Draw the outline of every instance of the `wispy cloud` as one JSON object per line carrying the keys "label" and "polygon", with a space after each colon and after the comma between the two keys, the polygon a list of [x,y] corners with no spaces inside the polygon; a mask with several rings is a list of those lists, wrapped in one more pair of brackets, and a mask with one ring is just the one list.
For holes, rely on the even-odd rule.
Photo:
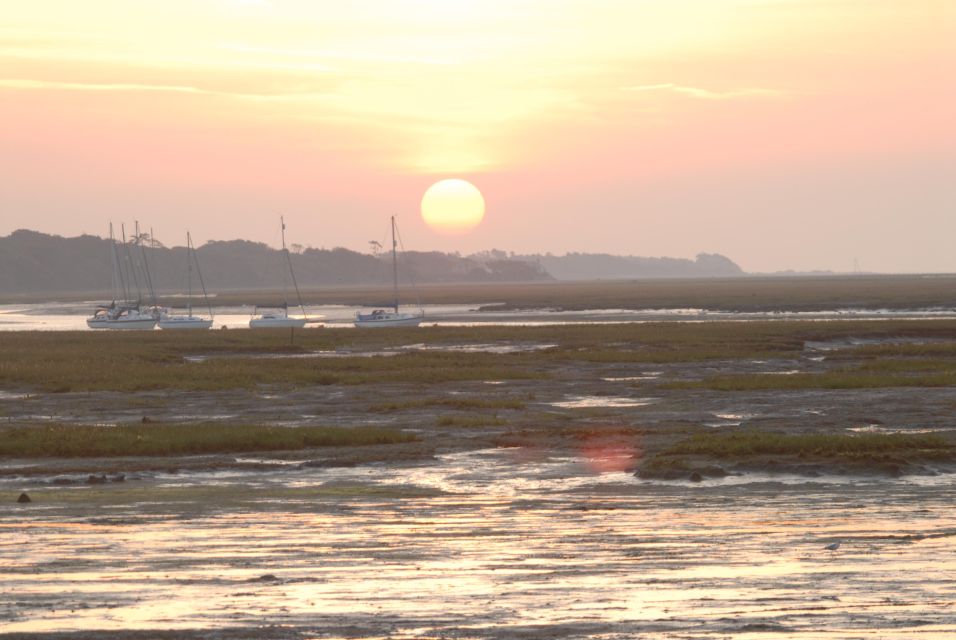
{"label": "wispy cloud", "polygon": [[365,63],[440,65],[455,65],[460,63],[460,59],[445,57],[432,57],[366,53],[354,51],[298,49],[252,46],[240,44],[225,43],[220,45],[221,49],[234,52],[257,55],[267,55],[290,58],[329,59],[343,61]]}
{"label": "wispy cloud", "polygon": [[221,97],[262,101],[290,101],[313,100],[325,97],[325,93],[311,89],[251,92],[204,88],[190,85],[113,82],[69,82],[49,80],[0,78],[0,89],[51,91],[101,92],[132,93],[166,93]]}
{"label": "wispy cloud", "polygon": [[785,94],[781,91],[772,89],[754,88],[748,88],[717,91],[702,88],[669,83],[619,87],[622,92],[669,92],[692,98],[706,100],[725,100],[755,97],[778,97]]}
{"label": "wispy cloud", "polygon": [[134,83],[84,83],[51,81],[27,79],[0,79],[0,88],[15,89],[86,91],[118,91],[122,92],[137,91],[184,93],[199,94],[214,94],[219,92],[210,91],[188,86],[138,84]]}

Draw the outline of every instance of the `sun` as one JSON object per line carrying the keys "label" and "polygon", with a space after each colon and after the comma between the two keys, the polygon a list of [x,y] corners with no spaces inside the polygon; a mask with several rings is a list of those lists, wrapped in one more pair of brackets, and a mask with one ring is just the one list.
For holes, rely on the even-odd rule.
{"label": "sun", "polygon": [[449,235],[459,235],[469,232],[482,222],[485,212],[485,201],[480,191],[470,182],[460,179],[445,179],[435,183],[426,190],[421,202],[421,215],[426,224],[437,232]]}

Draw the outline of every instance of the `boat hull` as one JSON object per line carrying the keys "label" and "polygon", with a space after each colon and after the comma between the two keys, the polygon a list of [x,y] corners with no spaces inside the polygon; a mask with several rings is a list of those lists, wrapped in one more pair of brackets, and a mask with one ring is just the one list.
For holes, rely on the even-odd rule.
{"label": "boat hull", "polygon": [[213,321],[210,319],[182,316],[184,317],[170,317],[161,319],[157,324],[161,329],[168,330],[200,330],[209,329],[212,325]]}
{"label": "boat hull", "polygon": [[104,320],[89,318],[87,324],[89,328],[97,330],[151,330],[155,328],[157,320],[150,318],[140,318],[128,320]]}
{"label": "boat hull", "polygon": [[400,327],[417,327],[424,319],[424,314],[385,313],[387,314],[357,314],[354,322],[354,326],[360,328],[377,328]]}
{"label": "boat hull", "polygon": [[249,321],[250,328],[303,328],[310,320],[303,318],[254,318]]}

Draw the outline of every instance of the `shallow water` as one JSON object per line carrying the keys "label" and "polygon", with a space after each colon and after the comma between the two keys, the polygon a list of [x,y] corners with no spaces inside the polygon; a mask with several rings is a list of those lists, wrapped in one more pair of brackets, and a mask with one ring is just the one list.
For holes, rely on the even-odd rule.
{"label": "shallow water", "polygon": [[570,395],[565,400],[549,403],[554,407],[571,409],[578,408],[617,408],[640,407],[647,406],[657,401],[655,398],[641,398],[602,396]]}
{"label": "shallow water", "polygon": [[[81,629],[213,629],[283,625],[272,637],[374,637],[543,638],[614,637],[723,638],[743,633],[797,632],[802,637],[949,637],[956,632],[956,560],[954,556],[956,487],[947,475],[900,480],[737,476],[700,483],[641,481],[621,471],[602,473],[604,453],[556,457],[540,450],[496,449],[447,455],[427,463],[349,468],[154,476],[117,485],[47,490],[5,480],[4,495],[25,487],[36,501],[0,510],[0,624],[5,632]],[[841,548],[832,552],[823,547],[838,540]]]}
{"label": "shallow water", "polygon": [[[485,305],[480,312],[478,303],[452,305],[424,305],[425,325],[460,326],[498,325],[503,326],[541,326],[577,323],[609,324],[627,322],[679,321],[686,322],[769,320],[898,319],[935,319],[956,318],[956,309],[924,309],[902,310],[874,309],[840,309],[810,312],[727,312],[698,309],[647,309],[639,310],[619,309],[563,310],[541,309],[515,310],[495,309],[493,305]],[[73,303],[51,302],[34,304],[0,305],[0,330],[88,330],[86,319],[102,300]],[[327,328],[351,328],[357,307],[340,305],[318,305],[305,309],[310,317],[320,318]],[[214,328],[246,328],[254,310],[252,306],[215,307]],[[822,343],[815,349],[824,351],[841,346]]]}

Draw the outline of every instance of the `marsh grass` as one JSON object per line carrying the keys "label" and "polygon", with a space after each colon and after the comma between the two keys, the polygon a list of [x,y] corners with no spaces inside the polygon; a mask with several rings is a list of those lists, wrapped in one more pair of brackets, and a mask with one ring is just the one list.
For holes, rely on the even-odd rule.
{"label": "marsh grass", "polygon": [[[536,379],[547,378],[575,364],[630,363],[675,363],[756,358],[798,358],[806,340],[832,340],[850,337],[869,338],[906,337],[956,340],[956,321],[728,322],[541,326],[537,327],[427,327],[370,332],[309,329],[295,333],[295,343],[290,343],[290,333],[283,330],[246,331],[97,333],[93,332],[0,332],[0,387],[31,388],[56,392],[82,391],[219,390],[256,387],[265,384],[297,386],[397,383],[438,384],[451,381]],[[319,358],[272,358],[268,355],[305,354],[316,351],[369,352],[424,343],[434,348],[390,356]],[[494,344],[508,345],[517,343],[554,344],[553,348],[515,353],[495,353],[440,349],[441,345]],[[795,376],[775,376],[794,379],[752,382],[741,388],[776,388],[802,380]],[[202,362],[186,362],[184,356],[210,355]]]}
{"label": "marsh grass", "polygon": [[919,358],[881,359],[867,360],[854,367],[847,367],[821,373],[800,373],[788,375],[754,374],[720,375],[697,381],[683,381],[667,383],[662,386],[672,389],[705,389],[721,391],[786,390],[817,389],[849,389],[907,387],[939,387],[956,386],[956,360]]}
{"label": "marsh grass", "polygon": [[801,434],[789,435],[780,433],[755,431],[722,434],[714,433],[698,434],[665,450],[663,455],[703,455],[719,458],[736,458],[765,455],[786,455],[841,458],[913,452],[932,453],[953,453],[956,449],[953,442],[937,434]]}
{"label": "marsh grass", "polygon": [[28,457],[83,457],[154,456],[296,450],[324,447],[403,443],[415,440],[415,436],[395,429],[362,427],[354,428],[308,426],[298,427],[283,427],[241,424],[200,423],[196,424],[164,424],[105,426],[91,426],[60,424],[0,427],[0,456],[19,458]]}

